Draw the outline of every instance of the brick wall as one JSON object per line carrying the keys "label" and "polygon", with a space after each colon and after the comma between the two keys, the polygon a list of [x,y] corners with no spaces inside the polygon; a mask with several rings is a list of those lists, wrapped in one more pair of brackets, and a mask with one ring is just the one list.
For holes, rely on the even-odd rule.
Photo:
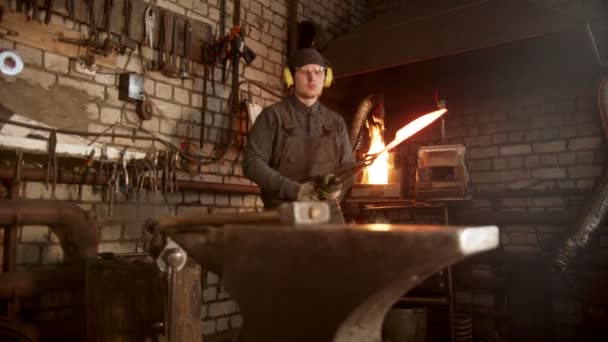
{"label": "brick wall", "polygon": [[[139,55],[119,56],[115,68],[103,68],[92,78],[75,72],[73,62],[67,57],[32,47],[25,44],[0,38],[0,48],[17,50],[27,66],[19,76],[0,78],[0,99],[3,104],[21,114],[54,126],[100,132],[113,124],[112,132],[128,134],[132,132],[131,122],[137,122],[134,106],[118,100],[118,78],[115,73],[125,71],[142,72]],[[80,196],[76,185],[58,184],[54,194],[41,182],[28,182],[20,185],[20,196],[27,198],[41,198],[73,201],[85,209],[94,212],[100,224],[100,252],[113,252],[117,253],[143,251],[144,234],[142,224],[145,219],[168,215],[208,212],[242,212],[262,209],[259,196],[233,193],[181,191],[164,195],[145,191],[136,196],[119,195],[110,215],[110,208],[102,189],[85,185]],[[142,122],[143,129],[160,135],[178,146],[186,138],[198,143],[201,121],[202,89],[202,66],[195,63],[193,69],[196,75],[194,80],[168,78],[155,71],[146,74],[145,91],[156,107],[153,119]],[[241,72],[241,78],[258,81],[282,93],[282,68],[286,60],[286,32],[287,0],[242,0],[241,18],[247,34],[246,43],[257,53],[257,58]],[[203,283],[203,327],[205,335],[210,336],[238,328],[243,323],[236,302],[222,289],[221,280],[214,273],[206,273]],[[346,31],[365,20],[364,1],[310,1],[300,1],[299,19],[311,19],[326,28],[333,35]],[[20,229],[17,261],[19,269],[32,269],[41,264],[61,263],[63,258],[57,239],[46,226],[25,226]],[[219,68],[214,68],[216,84],[209,84],[206,114],[204,118],[206,144],[203,149],[206,154],[212,153],[228,122],[226,112],[230,81],[225,85],[220,82]],[[218,0],[156,0],[155,4],[170,11],[211,24],[213,34],[217,33],[220,14]],[[208,182],[247,185],[253,184],[242,176],[239,149],[231,149],[220,162],[202,166],[199,179]],[[102,137],[98,140],[113,145],[146,150],[151,144],[147,141]],[[251,92],[254,102],[264,105],[277,101],[272,95],[253,86],[240,88]],[[72,23],[54,15],[51,24],[72,29]],[[227,1],[227,29],[231,27],[233,8],[232,1]],[[154,52],[145,46],[142,53],[144,60],[151,60]]]}
{"label": "brick wall", "polygon": [[[435,90],[440,90],[448,104],[449,111],[446,117],[446,143],[464,144],[467,149],[466,161],[470,177],[470,189],[472,200],[451,204],[450,214],[456,223],[467,224],[474,218],[475,223],[498,224],[501,236],[500,257],[471,262],[464,271],[471,275],[496,276],[502,280],[501,291],[480,285],[474,289],[457,287],[456,300],[458,305],[486,310],[497,310],[508,313],[512,332],[557,338],[557,331],[571,333],[563,340],[575,340],[581,330],[574,327],[584,321],[584,314],[600,309],[603,305],[590,298],[591,294],[575,290],[590,283],[577,272],[567,276],[552,272],[552,261],[565,236],[589,199],[605,168],[606,143],[597,107],[597,86],[601,74],[588,50],[564,35],[468,54],[420,64],[417,72],[436,81],[416,83],[423,91],[407,89],[415,94],[402,101],[393,101],[392,105],[412,108],[421,113],[428,111],[429,105],[419,105]],[[418,146],[439,143],[439,126],[435,125],[413,138],[413,142],[402,148],[409,165],[409,189],[412,196]],[[580,270],[602,262],[606,249],[606,227],[593,234],[591,243],[582,252],[574,269]],[[569,297],[564,295],[563,288],[570,289]],[[561,44],[559,55],[553,44]],[[415,72],[404,73],[402,77],[413,76]],[[477,319],[475,325],[484,326]]]}

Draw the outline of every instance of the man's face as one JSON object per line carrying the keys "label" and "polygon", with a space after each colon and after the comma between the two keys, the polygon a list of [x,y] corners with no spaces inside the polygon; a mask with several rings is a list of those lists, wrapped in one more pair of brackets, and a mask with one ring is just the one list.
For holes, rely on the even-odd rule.
{"label": "man's face", "polygon": [[308,64],[296,69],[294,77],[295,94],[299,97],[306,99],[311,99],[318,98],[322,93],[325,76],[325,67],[315,64]]}

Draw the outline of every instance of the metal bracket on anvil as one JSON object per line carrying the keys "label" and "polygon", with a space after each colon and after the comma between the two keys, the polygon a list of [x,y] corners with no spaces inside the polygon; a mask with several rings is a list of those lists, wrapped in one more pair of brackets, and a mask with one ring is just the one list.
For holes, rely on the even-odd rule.
{"label": "metal bracket on anvil", "polygon": [[[186,264],[188,259],[188,255],[186,251],[182,248],[174,241],[170,238],[167,238],[167,242],[165,246],[156,259],[156,264],[160,271],[164,273],[168,272],[170,267],[175,267],[176,271],[180,271]],[[169,265],[173,259],[178,260],[179,261],[176,266]],[[180,253],[180,259],[175,259],[173,256]]]}

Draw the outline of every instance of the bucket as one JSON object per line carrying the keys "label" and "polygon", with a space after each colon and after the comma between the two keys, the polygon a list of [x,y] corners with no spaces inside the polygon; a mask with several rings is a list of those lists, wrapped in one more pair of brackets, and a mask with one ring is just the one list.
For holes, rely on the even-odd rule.
{"label": "bucket", "polygon": [[393,308],[386,315],[383,326],[383,342],[426,342],[426,336],[427,311],[426,307],[412,307],[410,308]]}

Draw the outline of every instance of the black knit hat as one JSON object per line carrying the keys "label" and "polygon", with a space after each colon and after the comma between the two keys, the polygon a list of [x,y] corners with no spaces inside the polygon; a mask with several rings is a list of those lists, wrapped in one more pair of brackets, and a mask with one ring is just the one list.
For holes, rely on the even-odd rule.
{"label": "black knit hat", "polygon": [[297,50],[289,60],[288,62],[288,66],[292,71],[299,67],[309,64],[318,64],[316,65],[326,66],[326,62],[324,58],[316,49],[310,48],[305,48],[303,49]]}

